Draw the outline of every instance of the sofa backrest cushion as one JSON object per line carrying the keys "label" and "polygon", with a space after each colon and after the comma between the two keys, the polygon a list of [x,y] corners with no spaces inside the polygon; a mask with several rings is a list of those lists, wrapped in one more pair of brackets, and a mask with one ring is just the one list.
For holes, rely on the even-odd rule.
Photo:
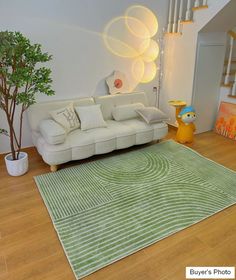
{"label": "sofa backrest cushion", "polygon": [[89,98],[81,98],[66,100],[53,101],[36,103],[29,107],[27,111],[28,118],[31,129],[35,131],[39,131],[39,124],[40,124],[42,120],[48,119],[52,119],[49,112],[55,110],[65,107],[72,103],[74,107],[78,106],[82,106],[95,105],[94,101],[92,97],[87,97]]}
{"label": "sofa backrest cushion", "polygon": [[137,109],[146,108],[142,103],[134,103],[132,104],[128,104],[115,106],[112,111],[112,115],[115,120],[117,121],[121,121],[135,118],[139,117],[138,113],[136,111]]}
{"label": "sofa backrest cushion", "polygon": [[137,103],[141,103],[145,106],[148,106],[148,102],[146,94],[143,92],[136,92],[138,93],[120,94],[114,95],[110,95],[94,97],[95,103],[97,104],[101,104],[101,109],[105,120],[109,120],[113,119],[112,112],[114,107],[117,106],[121,105]]}

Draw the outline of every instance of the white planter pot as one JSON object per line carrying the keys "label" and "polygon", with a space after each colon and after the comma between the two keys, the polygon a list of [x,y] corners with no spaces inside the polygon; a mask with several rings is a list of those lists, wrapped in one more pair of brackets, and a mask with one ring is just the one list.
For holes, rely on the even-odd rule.
{"label": "white planter pot", "polygon": [[5,156],[5,161],[8,173],[12,176],[20,176],[24,174],[28,171],[28,157],[27,153],[23,152],[20,152],[18,160],[12,160],[12,156],[13,155],[9,154]]}

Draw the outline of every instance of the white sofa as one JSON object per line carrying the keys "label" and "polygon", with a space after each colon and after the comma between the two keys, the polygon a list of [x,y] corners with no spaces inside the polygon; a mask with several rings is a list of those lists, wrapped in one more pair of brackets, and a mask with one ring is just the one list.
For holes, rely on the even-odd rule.
{"label": "white sofa", "polygon": [[[85,98],[37,103],[31,106],[28,110],[28,117],[31,129],[33,142],[45,162],[50,165],[52,171],[56,171],[58,165],[74,160],[78,160],[87,158],[97,154],[102,154],[110,152],[117,149],[122,149],[130,147],[134,145],[138,145],[161,139],[167,135],[168,127],[165,122],[161,122],[150,125],[140,118],[136,118],[122,121],[115,121],[112,116],[112,110],[115,106],[136,103],[141,103],[145,106],[148,106],[148,101],[145,93],[132,93],[130,94],[110,95],[87,98]],[[74,106],[85,106],[97,104],[101,104],[101,109],[104,119],[107,124],[107,128],[96,128],[84,131],[77,129],[66,135],[64,143],[58,144],[49,144],[47,140],[40,132],[39,126],[42,121],[51,118],[49,111],[56,110],[68,105],[72,101]],[[57,135],[60,136],[60,128]],[[50,129],[50,121],[49,123],[49,131]]]}

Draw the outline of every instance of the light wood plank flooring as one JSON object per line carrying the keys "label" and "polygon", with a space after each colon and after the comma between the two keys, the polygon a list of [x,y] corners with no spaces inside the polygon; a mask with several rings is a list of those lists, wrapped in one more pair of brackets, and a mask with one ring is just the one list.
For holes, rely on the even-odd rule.
{"label": "light wood plank flooring", "polygon": [[[5,170],[3,156],[0,156],[0,280],[50,280],[70,280],[75,279],[65,256],[45,207],[33,180],[33,176],[48,172],[49,168],[41,159],[34,148],[27,149],[30,157],[30,171],[24,176],[16,178],[8,176]],[[236,206],[232,206],[206,220],[161,241],[105,268],[85,278],[87,280],[181,280],[185,279],[185,266],[236,266]],[[203,155],[229,168],[236,170],[236,143],[212,132],[208,132],[196,136],[194,144],[190,146]],[[171,128],[167,138],[173,138],[175,132]]]}

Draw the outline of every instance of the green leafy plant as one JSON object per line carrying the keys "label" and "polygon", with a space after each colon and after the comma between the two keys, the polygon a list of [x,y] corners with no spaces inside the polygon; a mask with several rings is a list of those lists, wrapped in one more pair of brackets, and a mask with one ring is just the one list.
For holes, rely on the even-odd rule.
{"label": "green leafy plant", "polygon": [[[51,69],[44,67],[38,67],[38,63],[40,65],[51,60],[52,56],[47,53],[42,52],[41,45],[39,44],[31,44],[30,40],[28,39],[19,32],[14,32],[4,31],[0,33],[0,107],[5,113],[9,129],[8,131],[2,128],[0,129],[0,133],[9,137],[12,157],[13,160],[18,159],[22,144],[22,134],[23,116],[28,107],[36,102],[36,93],[42,93],[50,96],[54,94],[54,92],[51,88],[52,80],[50,76],[51,74]],[[14,124],[16,120],[19,122],[19,130],[18,134]],[[16,107],[20,105],[19,116],[16,112]]]}

